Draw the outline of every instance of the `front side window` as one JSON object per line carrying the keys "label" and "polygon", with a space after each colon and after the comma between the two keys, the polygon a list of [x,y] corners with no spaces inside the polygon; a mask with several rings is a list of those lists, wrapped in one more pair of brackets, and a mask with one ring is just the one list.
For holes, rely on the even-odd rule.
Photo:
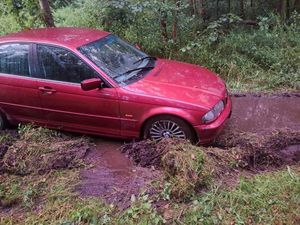
{"label": "front side window", "polygon": [[84,80],[92,78],[97,77],[97,73],[83,62],[83,61],[71,52],[65,49],[57,47],[42,45],[38,45],[37,50],[41,75],[38,77],[46,79],[67,82],[76,83],[80,83]]}
{"label": "front side window", "polygon": [[29,45],[27,44],[12,43],[10,44],[6,44],[0,45],[0,73],[25,76],[30,76],[29,63]]}
{"label": "front side window", "polygon": [[117,37],[113,35],[110,35],[101,39],[78,48],[79,51],[97,65],[101,69],[111,78],[121,85],[126,85],[139,79],[155,66],[155,58],[148,56],[143,52]]}

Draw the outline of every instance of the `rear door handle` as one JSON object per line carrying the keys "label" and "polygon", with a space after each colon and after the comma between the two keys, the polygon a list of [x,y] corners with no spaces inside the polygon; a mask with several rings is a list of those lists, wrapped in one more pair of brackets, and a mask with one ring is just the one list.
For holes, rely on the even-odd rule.
{"label": "rear door handle", "polygon": [[43,92],[43,93],[51,95],[52,94],[56,93],[56,90],[51,88],[52,87],[39,87],[39,89],[38,87],[39,91]]}

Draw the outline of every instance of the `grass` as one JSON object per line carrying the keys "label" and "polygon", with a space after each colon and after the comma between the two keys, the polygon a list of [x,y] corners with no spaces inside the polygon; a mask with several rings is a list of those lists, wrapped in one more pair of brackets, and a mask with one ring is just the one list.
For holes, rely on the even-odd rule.
{"label": "grass", "polygon": [[269,173],[256,176],[250,180],[248,179],[242,178],[238,186],[232,190],[223,191],[216,189],[209,192],[195,199],[192,206],[187,211],[182,219],[185,224],[258,224],[298,224],[300,216],[299,210],[300,198],[300,168],[298,165],[292,172],[290,169],[282,171]]}
{"label": "grass", "polygon": [[[3,199],[3,192],[9,198],[20,199],[20,204],[13,207],[11,211],[3,214],[0,210],[0,224],[162,224],[166,222],[162,215],[158,214],[151,201],[147,195],[142,195],[138,197],[132,197],[132,202],[131,207],[124,211],[119,211],[111,205],[107,205],[97,198],[82,198],[73,192],[78,180],[78,171],[74,170],[61,171],[42,176],[27,176],[23,178],[12,176],[2,177],[0,192],[1,199]],[[198,196],[195,196],[192,203],[183,204],[179,205],[169,200],[169,208],[173,208],[176,212],[172,218],[167,222],[186,224],[297,224],[300,215],[298,209],[300,202],[300,170],[299,166],[292,169],[260,175],[250,179],[242,178],[239,185],[232,190],[221,190],[216,187],[210,191]],[[180,211],[182,215],[178,218]]]}
{"label": "grass", "polygon": [[[34,172],[18,175],[11,172],[0,174],[0,224],[37,224],[58,224],[62,225],[81,224],[121,224],[132,225],[137,224],[146,225],[171,223],[176,224],[298,224],[300,217],[299,209],[300,201],[300,166],[287,167],[279,171],[271,172],[254,176],[250,178],[241,178],[238,184],[233,187],[225,189],[214,182],[212,174],[217,173],[220,168],[224,167],[228,168],[227,172],[231,172],[230,163],[234,164],[236,170],[238,162],[234,162],[234,155],[219,153],[212,148],[208,148],[206,152],[190,144],[178,143],[162,156],[162,167],[165,171],[165,179],[158,181],[163,188],[159,188],[150,196],[144,192],[137,196],[131,196],[131,204],[127,209],[121,210],[111,204],[104,203],[101,198],[94,197],[90,198],[81,197],[76,191],[76,187],[80,181],[79,177],[80,169],[76,167],[59,169],[53,168],[44,173],[38,173]],[[20,141],[26,140],[27,145],[22,145],[24,153],[34,150],[30,147],[35,143],[35,149],[42,154],[48,154],[40,149],[46,143],[51,149],[51,142],[60,142],[62,134],[51,132],[45,128],[19,127]],[[223,161],[216,160],[208,156],[212,154],[225,158]],[[206,189],[199,193],[193,188],[205,185]],[[15,149],[14,145],[20,146],[20,142],[15,141],[8,151]],[[35,160],[36,154],[28,154],[28,158],[33,156]],[[73,146],[64,145],[69,149]]]}

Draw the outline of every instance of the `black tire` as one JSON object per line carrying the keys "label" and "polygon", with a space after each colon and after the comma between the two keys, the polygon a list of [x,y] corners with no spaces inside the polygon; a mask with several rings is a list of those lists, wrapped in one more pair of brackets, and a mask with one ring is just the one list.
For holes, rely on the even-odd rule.
{"label": "black tire", "polygon": [[[162,116],[157,116],[149,119],[146,123],[143,130],[143,138],[146,139],[151,139],[159,141],[160,140],[165,137],[167,138],[169,137],[173,137],[190,140],[193,143],[197,142],[196,141],[196,136],[194,131],[189,124],[188,124],[183,120],[177,117],[168,115],[160,115]],[[169,124],[176,124],[178,126],[177,130],[173,131],[170,129],[163,129],[169,127],[173,126]],[[159,132],[158,125],[161,124],[161,129]],[[160,138],[158,137],[159,135],[158,133],[160,133]]]}
{"label": "black tire", "polygon": [[0,130],[4,130],[7,126],[7,121],[4,115],[0,113]]}

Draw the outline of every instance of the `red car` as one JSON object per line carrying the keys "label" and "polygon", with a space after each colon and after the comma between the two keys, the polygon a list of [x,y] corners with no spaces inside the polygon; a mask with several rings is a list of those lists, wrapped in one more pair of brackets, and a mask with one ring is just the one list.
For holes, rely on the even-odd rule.
{"label": "red car", "polygon": [[151,57],[114,35],[107,32],[93,29],[69,28],[48,28],[25,31],[0,37],[0,128],[4,129],[5,123],[15,124],[32,122],[39,125],[62,130],[122,138],[136,138],[140,137],[158,140],[164,137],[175,137],[189,139],[203,144],[211,142],[222,128],[231,111],[231,101],[227,94],[226,85],[219,77],[205,68],[195,65]]}

